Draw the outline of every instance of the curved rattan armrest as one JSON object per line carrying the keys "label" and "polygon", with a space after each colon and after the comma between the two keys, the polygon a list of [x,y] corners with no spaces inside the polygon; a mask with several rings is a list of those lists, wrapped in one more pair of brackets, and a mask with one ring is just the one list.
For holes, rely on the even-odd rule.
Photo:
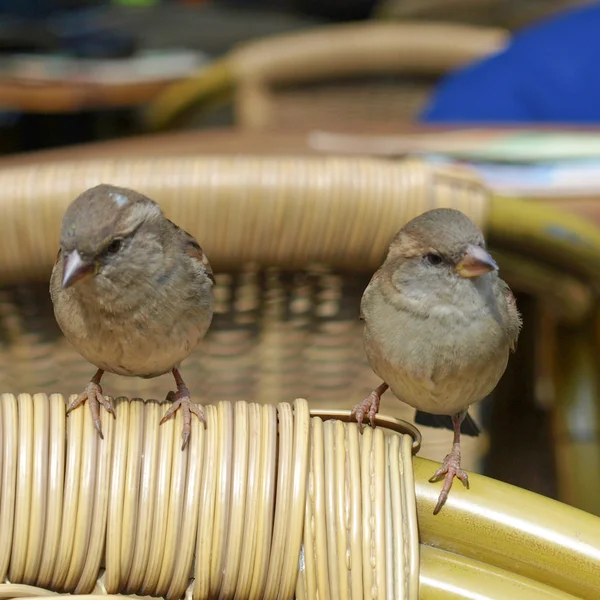
{"label": "curved rattan armrest", "polygon": [[378,266],[393,235],[406,221],[427,209],[439,206],[452,206],[463,210],[484,228],[487,223],[489,196],[482,184],[461,170],[433,169],[417,160],[398,163],[374,159],[274,158],[272,157],[165,157],[117,158],[23,166],[0,171],[0,207],[3,217],[0,227],[0,280],[21,280],[29,276],[46,277],[55,260],[62,216],[69,203],[85,189],[102,182],[131,187],[158,201],[167,215],[199,240],[216,271],[236,270],[244,263],[255,263],[261,266],[277,265],[284,269],[305,268],[315,263],[362,272],[372,271]]}
{"label": "curved rattan armrest", "polygon": [[508,33],[502,29],[478,27],[460,24],[407,22],[399,23],[370,22],[355,24],[337,24],[299,32],[274,36],[244,44],[234,49],[229,55],[193,76],[168,88],[150,106],[147,113],[148,125],[152,128],[164,127],[186,108],[222,94],[237,85],[254,87],[316,80],[326,78],[340,78],[372,74],[399,73],[440,74],[500,49],[507,40]]}
{"label": "curved rattan armrest", "polygon": [[[431,166],[416,160],[398,162],[376,159],[348,158],[151,156],[30,165],[0,170],[2,222],[0,226],[0,280],[9,281],[47,277],[56,256],[61,220],[67,205],[85,189],[102,181],[137,189],[160,202],[168,216],[190,231],[203,245],[216,271],[237,270],[241,264],[254,263],[260,266],[277,265],[284,269],[306,268],[315,262],[353,271],[373,272],[380,264],[392,236],[410,217],[437,206],[450,206],[464,211],[486,231],[489,241],[494,247],[539,263],[539,276],[529,278],[529,285],[552,286],[552,274],[565,278],[565,294],[550,294],[555,301],[564,305],[564,315],[583,315],[589,307],[590,296],[577,280],[596,285],[600,279],[600,230],[583,219],[545,205],[491,197],[487,190],[468,170]],[[554,271],[544,272],[546,262],[553,266]],[[512,268],[520,268],[513,259]]]}
{"label": "curved rattan armrest", "polygon": [[[65,419],[65,399],[60,395],[1,395],[0,400],[0,471],[4,485],[0,491],[0,580],[8,574],[12,583],[85,593],[132,593],[180,598],[187,588],[187,597],[197,600],[220,596],[244,599],[333,597],[418,599],[418,579],[425,598],[454,598],[461,588],[465,597],[566,600],[572,597],[595,600],[600,590],[600,519],[556,501],[472,473],[470,490],[455,488],[439,516],[431,514],[441,485],[427,482],[435,463],[414,457],[414,429],[395,420],[393,430],[382,424],[359,433],[357,424],[311,417],[305,400],[269,405],[223,402],[206,408],[206,430],[194,418],[190,446],[180,451],[181,414],[159,427],[163,407],[155,401],[116,399],[116,420],[102,412],[104,440],[98,438],[88,410],[77,410]],[[0,597],[43,595],[33,589],[0,585]]]}
{"label": "curved rattan armrest", "polygon": [[153,401],[115,399],[116,419],[102,413],[104,440],[99,439],[87,410],[74,411],[66,420],[63,396],[1,395],[0,400],[0,471],[4,485],[0,491],[0,582],[8,575],[12,584],[33,583],[49,589],[91,593],[99,582],[107,593],[125,592],[179,599],[187,589],[195,600],[220,596],[244,599],[336,597],[368,597],[375,587],[400,599],[417,600],[419,556],[412,464],[414,438],[398,429],[367,429],[361,437],[356,423],[344,425],[341,421],[311,417],[306,400],[269,405],[241,402],[205,406],[206,428],[194,418],[190,443],[183,452],[180,444],[181,414],[159,426],[162,405]]}
{"label": "curved rattan armrest", "polygon": [[275,36],[247,44],[234,50],[231,58],[236,77],[242,80],[251,79],[271,84],[296,82],[322,78],[361,75],[372,73],[400,73],[404,72],[440,74],[498,50],[505,44],[508,34],[503,29],[444,23],[404,22],[367,22],[325,26],[306,31]]}
{"label": "curved rattan armrest", "polygon": [[485,598],[491,600],[533,600],[578,600],[576,596],[540,582],[522,576],[516,573],[495,567],[485,562],[485,559],[474,560],[463,555],[422,544],[421,548],[420,595],[428,600],[444,600],[460,598]]}
{"label": "curved rattan armrest", "polygon": [[439,487],[429,485],[427,478],[437,464],[426,460],[416,460],[414,466],[421,543],[458,554],[529,578],[582,598],[597,598],[600,591],[600,518],[580,510],[519,488],[475,474],[470,479],[470,490],[455,485],[448,501],[449,509],[434,518],[433,513]]}

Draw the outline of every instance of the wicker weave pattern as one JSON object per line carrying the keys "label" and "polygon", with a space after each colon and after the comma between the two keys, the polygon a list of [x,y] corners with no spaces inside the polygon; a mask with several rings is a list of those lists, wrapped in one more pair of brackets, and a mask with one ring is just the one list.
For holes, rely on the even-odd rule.
{"label": "wicker weave pattern", "polygon": [[0,239],[0,278],[21,280],[30,276],[47,277],[56,255],[62,214],[73,198],[87,188],[104,181],[131,187],[158,200],[168,216],[198,238],[217,271],[238,267],[242,262],[286,268],[304,267],[314,262],[327,265],[372,272],[380,262],[392,236],[409,219],[426,210],[442,206],[451,206],[462,210],[481,226],[485,225],[489,196],[482,184],[460,170],[433,169],[419,161],[397,163],[368,159],[318,159],[152,157],[143,159],[95,160],[78,164],[76,169],[69,163],[41,165],[37,168],[23,167],[0,172],[1,206],[4,226]]}
{"label": "wicker weave pattern", "polygon": [[156,595],[178,600],[187,589],[193,599],[212,598],[268,599],[345,597],[351,587],[354,597],[417,599],[419,561],[412,463],[412,437],[380,428],[360,437],[357,425],[311,418],[305,400],[264,406],[242,402],[206,406],[207,428],[194,421],[190,448],[179,451],[181,418],[158,425],[163,406],[155,402],[116,400],[116,421],[103,413],[104,442],[98,438],[87,410],[77,410],[66,420],[63,397],[39,395],[1,396],[0,413],[2,491],[0,501],[0,579],[58,590]]}
{"label": "wicker weave pattern", "polygon": [[[274,403],[280,398],[307,397],[311,408],[348,409],[381,383],[367,363],[362,342],[362,323],[357,316],[361,296],[370,276],[364,274],[345,275],[322,268],[308,271],[282,272],[273,268],[265,273],[247,268],[243,273],[217,275],[217,312],[205,341],[182,365],[182,374],[197,402],[236,401],[242,399],[249,402]],[[45,283],[19,286],[4,290],[0,309],[2,313],[0,335],[0,390],[26,389],[31,394],[47,390],[67,394],[79,392],[92,375],[95,368],[83,359],[66,340],[56,325],[47,294],[47,287]],[[107,373],[103,379],[104,391],[113,396],[128,395],[162,400],[174,384],[168,375],[150,380],[117,376]],[[441,430],[432,430],[426,435],[421,455],[438,460],[447,452],[448,434]],[[415,411],[386,393],[383,405],[385,413],[411,422]],[[471,469],[477,469],[478,449],[485,446],[484,438],[469,438],[464,440],[465,465]]]}
{"label": "wicker weave pattern", "polygon": [[[459,207],[484,227],[489,196],[479,183],[460,171],[434,170],[416,161],[401,163],[356,159],[265,159],[173,157],[132,160],[99,160],[78,164],[62,163],[0,171],[3,220],[0,224],[0,276],[6,285],[0,290],[0,391],[77,393],[90,378],[93,368],[65,341],[54,320],[47,287],[50,269],[56,256],[61,218],[67,205],[79,192],[101,181],[134,187],[160,202],[168,216],[196,236],[207,253],[216,272],[216,314],[208,336],[200,348],[183,363],[183,374],[194,397],[201,402],[234,401],[277,402],[282,398],[307,397],[312,407],[350,408],[379,383],[367,364],[362,345],[362,325],[358,318],[360,299],[371,274],[381,261],[391,237],[405,221],[424,210],[438,206]],[[102,383],[108,394],[163,399],[173,384],[169,376],[148,380],[107,375]],[[389,397],[384,411],[407,420],[413,419],[413,410]],[[430,454],[426,444],[423,455],[437,459],[446,450],[440,446]],[[448,439],[444,432],[435,433],[427,440]]]}

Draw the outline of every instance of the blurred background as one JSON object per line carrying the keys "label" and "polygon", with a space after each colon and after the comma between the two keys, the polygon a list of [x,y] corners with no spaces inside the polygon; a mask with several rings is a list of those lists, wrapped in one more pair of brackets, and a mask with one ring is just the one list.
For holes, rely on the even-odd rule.
{"label": "blurred background", "polygon": [[[600,515],[600,390],[598,389],[598,285],[600,283],[600,3],[569,0],[0,0],[0,202],[27,205],[38,230],[5,218],[0,231],[4,254],[0,265],[0,391],[79,393],[94,370],[66,344],[52,317],[46,282],[55,254],[39,251],[37,232],[47,229],[58,247],[58,229],[68,190],[97,182],[94,173],[107,160],[123,164],[118,183],[137,182],[146,191],[141,173],[152,173],[151,189],[172,208],[185,193],[201,204],[206,194],[225,187],[232,198],[228,210],[251,193],[258,197],[279,182],[291,203],[311,192],[310,169],[282,170],[259,161],[267,156],[286,160],[371,159],[401,167],[410,156],[426,171],[406,171],[407,190],[428,199],[437,190],[436,178],[421,173],[459,173],[456,180],[473,182],[472,189],[481,197],[480,181],[486,188],[485,199],[475,201],[492,250],[513,289],[525,321],[516,355],[493,396],[475,411],[487,434],[475,440],[465,440],[465,466]],[[231,233],[210,230],[183,210],[178,223],[196,235],[217,271],[218,313],[207,342],[184,367],[191,391],[197,390],[201,403],[223,399],[278,402],[300,396],[322,406],[349,409],[378,383],[370,372],[360,344],[359,299],[389,239],[377,240],[379,256],[367,265],[349,260],[341,269],[317,258],[295,270],[292,263],[268,264],[257,260],[237,267],[219,251],[220,240]],[[162,398],[170,380],[132,381],[108,376],[104,382],[108,394]],[[451,432],[424,431],[423,455],[443,459],[451,440]],[[343,223],[348,181],[327,183],[339,202],[335,219]],[[381,411],[411,420],[413,412],[385,396]],[[380,191],[377,175],[369,176],[364,191],[365,210]],[[471,183],[445,187],[442,203],[454,203]],[[211,156],[246,158],[239,173],[230,164],[201,162]],[[203,176],[176,176],[192,159],[200,161]],[[257,170],[264,179],[248,183],[248,171]],[[413,213],[428,207],[426,200],[413,206]],[[210,205],[220,216],[223,204]]]}

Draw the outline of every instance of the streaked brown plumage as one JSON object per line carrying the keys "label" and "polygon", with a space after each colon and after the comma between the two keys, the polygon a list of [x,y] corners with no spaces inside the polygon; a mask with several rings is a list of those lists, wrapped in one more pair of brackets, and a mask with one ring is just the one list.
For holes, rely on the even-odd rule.
{"label": "streaked brown plumage", "polygon": [[63,219],[60,250],[51,276],[50,291],[58,324],[67,338],[80,354],[99,369],[86,389],[67,410],[72,410],[87,400],[92,412],[94,423],[101,436],[99,405],[114,413],[100,386],[101,376],[105,370],[120,375],[150,378],[172,371],[178,389],[167,396],[173,403],[161,422],[171,417],[179,407],[184,412],[183,448],[189,439],[191,412],[203,420],[202,411],[193,403],[179,372],[179,365],[194,349],[204,336],[211,322],[213,311],[213,275],[208,260],[194,238],[166,218],[156,203],[136,191],[103,184],[87,190],[69,206]]}

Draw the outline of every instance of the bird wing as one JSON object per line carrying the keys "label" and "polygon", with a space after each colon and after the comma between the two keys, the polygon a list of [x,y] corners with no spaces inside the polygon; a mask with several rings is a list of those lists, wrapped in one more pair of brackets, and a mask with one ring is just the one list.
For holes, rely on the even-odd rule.
{"label": "bird wing", "polygon": [[359,313],[359,319],[364,321],[364,315],[362,306],[366,295],[368,294],[370,290],[377,282],[381,276],[380,269],[374,273],[369,282],[365,290],[361,299],[361,303]]}
{"label": "bird wing", "polygon": [[215,280],[212,268],[208,259],[201,247],[193,236],[169,220],[172,226],[176,228],[183,239],[185,253],[194,259],[199,261],[203,266],[207,276],[215,285]]}
{"label": "bird wing", "polygon": [[512,291],[508,285],[502,279],[498,279],[499,284],[499,288],[506,305],[506,312],[507,314],[505,327],[508,335],[510,348],[513,353],[516,350],[518,337],[522,326],[522,320],[516,304],[516,300]]}
{"label": "bird wing", "polygon": [[207,257],[204,253],[202,249],[192,236],[188,236],[192,239],[188,241],[185,251],[188,255],[197,260],[201,262],[204,267],[207,276],[212,282],[214,284],[216,283],[212,269]]}

